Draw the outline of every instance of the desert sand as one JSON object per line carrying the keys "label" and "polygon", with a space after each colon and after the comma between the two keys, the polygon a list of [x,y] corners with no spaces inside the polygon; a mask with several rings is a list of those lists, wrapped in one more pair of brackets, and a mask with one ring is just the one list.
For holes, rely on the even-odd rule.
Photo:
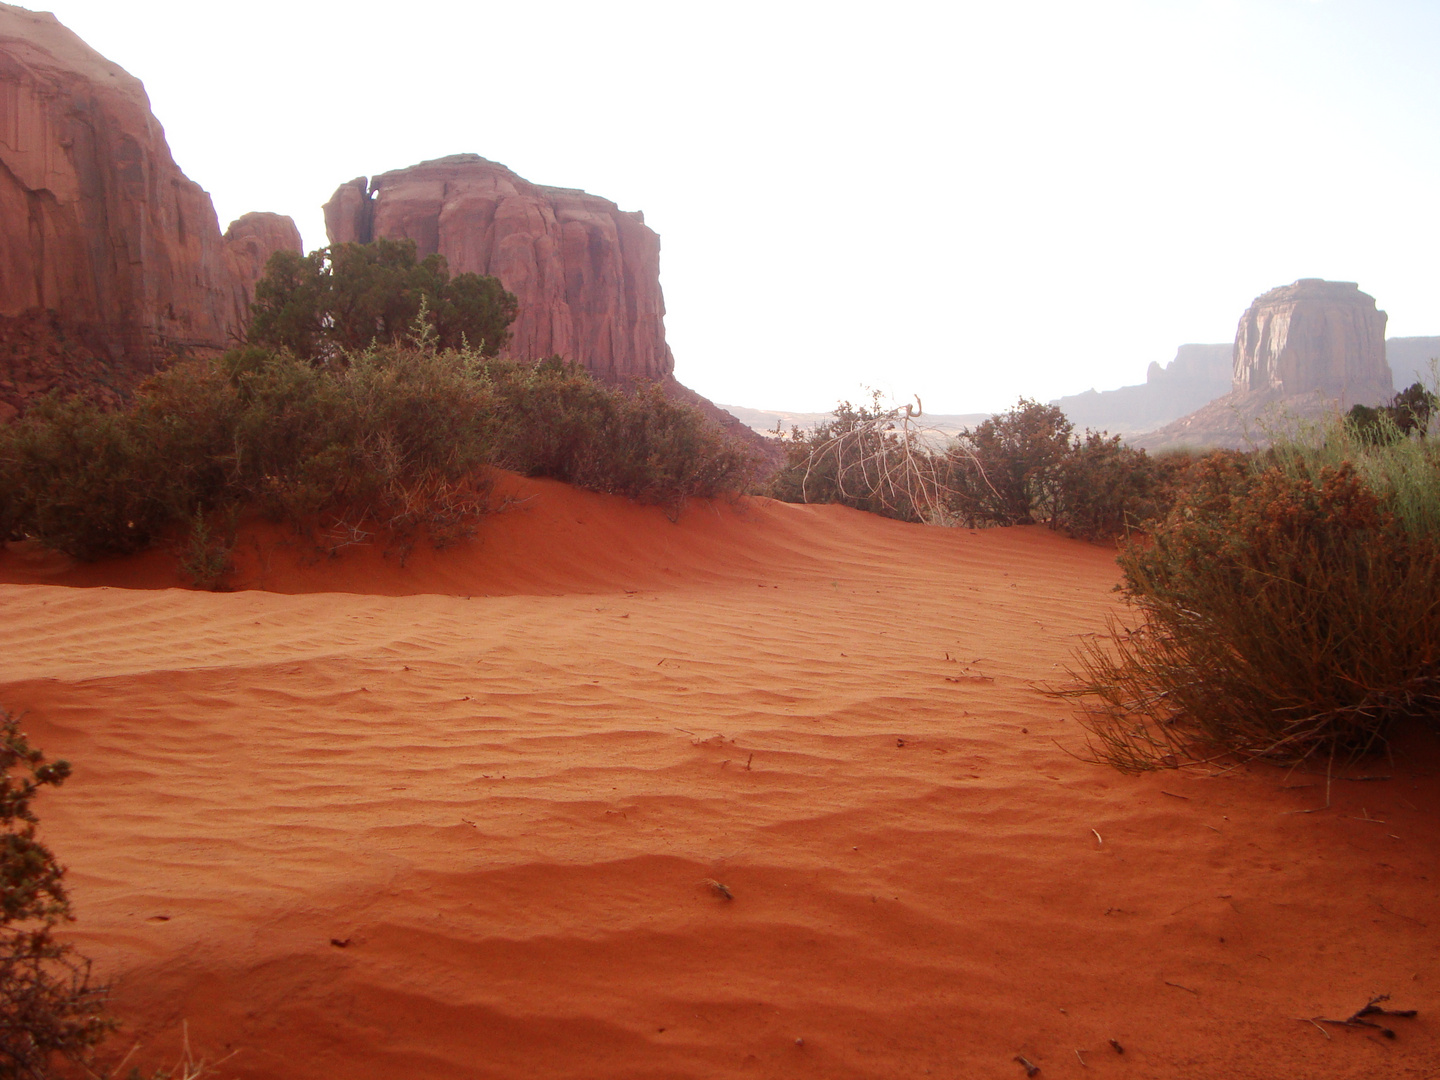
{"label": "desert sand", "polygon": [[[1432,738],[1407,734],[1395,757],[1348,770],[1325,805],[1325,775],[1261,767],[1129,777],[1083,759],[1085,737],[1066,704],[1041,693],[1118,603],[1113,551],[1033,528],[938,531],[838,508],[766,502],[692,504],[674,524],[660,511],[542,481],[513,482],[528,503],[487,520],[475,541],[399,560],[360,546],[317,562],[260,529],[245,534],[237,592],[182,590],[165,554],[82,567],[14,551],[0,560],[0,699],[48,755],[73,761],[74,778],[39,802],[43,834],[67,865],[77,921],[67,933],[114,985],[117,1051],[142,1043],[132,1065],[172,1062],[182,1037],[234,1078],[431,1078],[1024,1077],[1023,1056],[1043,1077],[1412,1078],[1440,1076],[1439,756]],[[1379,993],[1420,1016],[1391,1022],[1397,1038],[1302,1019],[1347,1016]]]}

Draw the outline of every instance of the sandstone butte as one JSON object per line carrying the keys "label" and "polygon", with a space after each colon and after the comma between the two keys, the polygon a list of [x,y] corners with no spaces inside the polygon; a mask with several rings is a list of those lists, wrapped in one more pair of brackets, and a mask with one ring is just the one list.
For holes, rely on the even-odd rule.
{"label": "sandstone butte", "polygon": [[299,236],[290,220],[276,215],[245,215],[223,238],[210,196],[177,167],[140,81],[90,48],[51,15],[0,3],[0,331],[0,421],[28,400],[56,386],[118,396],[169,356],[223,348],[234,341],[245,321],[257,268],[279,246],[299,250]]}
{"label": "sandstone butte", "polygon": [[1359,291],[1357,283],[1305,279],[1271,290],[1256,298],[1239,320],[1233,351],[1233,372],[1230,392],[1192,413],[1134,441],[1150,450],[1179,445],[1239,446],[1248,439],[1263,439],[1267,417],[1311,418],[1358,403],[1379,404],[1393,395],[1393,376],[1386,358],[1386,312],[1378,310],[1374,298]]}
{"label": "sandstone butte", "polygon": [[445,257],[452,273],[472,272],[497,277],[520,302],[508,354],[522,359],[557,355],[580,362],[596,376],[611,383],[636,378],[672,382],[674,361],[663,330],[664,303],[659,281],[659,236],[644,223],[643,213],[621,211],[615,203],[580,190],[542,186],[528,182],[504,166],[474,154],[459,154],[343,184],[323,208],[330,243],[409,238],[422,258],[437,252]]}

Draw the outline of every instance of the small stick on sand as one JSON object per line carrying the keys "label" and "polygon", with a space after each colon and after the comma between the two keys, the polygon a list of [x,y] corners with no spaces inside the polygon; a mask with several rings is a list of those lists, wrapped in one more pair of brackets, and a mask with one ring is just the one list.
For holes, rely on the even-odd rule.
{"label": "small stick on sand", "polygon": [[1162,789],[1160,793],[1172,797],[1189,801],[1191,797],[1170,792]]}
{"label": "small stick on sand", "polygon": [[1392,1040],[1396,1038],[1395,1031],[1363,1018],[1374,1015],[1394,1016],[1404,1018],[1414,1018],[1417,1014],[1417,1010],[1391,1010],[1381,1007],[1380,1003],[1390,1000],[1390,994],[1383,994],[1374,997],[1349,1017],[1343,1020],[1338,1020],[1321,1017],[1312,1018],[1314,1023],[1321,1024],[1329,1024],[1342,1026],[1375,1028],[1384,1037]]}
{"label": "small stick on sand", "polygon": [[1041,1070],[1039,1066],[1035,1065],[1022,1055],[1016,1055],[1014,1060],[1022,1065],[1026,1072],[1027,1077],[1033,1077],[1039,1074]]}
{"label": "small stick on sand", "polygon": [[1191,993],[1197,996],[1199,995],[1199,991],[1165,979],[1165,985],[1181,989]]}
{"label": "small stick on sand", "polygon": [[1103,846],[1103,839],[1096,829],[1091,828],[1091,831],[1095,836],[1097,840],[1097,844]]}
{"label": "small stick on sand", "polygon": [[1084,1059],[1082,1053],[1079,1049],[1075,1049],[1075,1053],[1082,1067],[1088,1068],[1088,1063]]}
{"label": "small stick on sand", "polygon": [[1328,1040],[1332,1039],[1328,1031],[1310,1018],[1295,1018],[1300,1022],[1304,1022],[1309,1023],[1316,1027]]}
{"label": "small stick on sand", "polygon": [[1111,1038],[1108,1041],[1117,1054],[1123,1055],[1125,1051],[1122,1045],[1115,1039]]}
{"label": "small stick on sand", "polygon": [[727,886],[714,879],[706,879],[701,883],[708,887],[720,897],[727,901],[733,900],[733,894]]}

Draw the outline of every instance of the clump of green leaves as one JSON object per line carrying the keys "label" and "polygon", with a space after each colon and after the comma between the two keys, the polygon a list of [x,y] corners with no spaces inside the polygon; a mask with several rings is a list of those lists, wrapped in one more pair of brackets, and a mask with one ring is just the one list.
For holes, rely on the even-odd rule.
{"label": "clump of green leaves", "polygon": [[50,1076],[57,1057],[80,1063],[114,1026],[103,1014],[105,989],[91,983],[90,962],[54,939],[55,928],[73,917],[63,882],[64,869],[36,835],[37,818],[31,806],[41,787],[60,785],[71,773],[67,761],[46,762],[42,753],[30,746],[15,717],[0,711],[0,1078],[41,1078]]}
{"label": "clump of green leaves", "polygon": [[486,357],[494,356],[507,345],[518,308],[516,297],[505,290],[498,278],[467,273],[451,276],[445,258],[437,253],[417,261],[415,241],[382,239],[366,244],[338,244],[303,255],[283,250],[272,255],[256,288],[248,341],[269,349],[282,349],[305,360],[329,361],[344,353],[359,353],[373,344],[400,345],[417,322],[432,326],[433,343],[441,349],[472,349]]}

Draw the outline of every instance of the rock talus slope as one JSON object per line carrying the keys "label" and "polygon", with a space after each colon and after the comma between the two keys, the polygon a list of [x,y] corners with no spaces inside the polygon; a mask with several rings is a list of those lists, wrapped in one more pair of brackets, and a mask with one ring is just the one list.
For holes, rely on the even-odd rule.
{"label": "rock talus slope", "polygon": [[599,378],[612,382],[630,379],[670,380],[675,365],[663,331],[664,302],[659,283],[659,238],[639,213],[622,211],[611,201],[579,190],[540,186],[526,181],[506,167],[471,153],[447,157],[341,185],[324,209],[331,243],[410,238],[422,258],[437,252],[445,257],[452,273],[473,272],[497,277],[520,302],[508,353],[520,359],[556,354],[579,362]]}
{"label": "rock talus slope", "polygon": [[[0,351],[0,398],[10,409],[49,387],[90,380],[84,370],[99,364],[109,384],[122,390],[171,354],[222,347],[232,340],[247,304],[245,285],[235,276],[209,195],[176,166],[140,81],[90,48],[51,15],[0,3],[0,312],[11,347]],[[54,325],[63,340],[45,334]]]}

